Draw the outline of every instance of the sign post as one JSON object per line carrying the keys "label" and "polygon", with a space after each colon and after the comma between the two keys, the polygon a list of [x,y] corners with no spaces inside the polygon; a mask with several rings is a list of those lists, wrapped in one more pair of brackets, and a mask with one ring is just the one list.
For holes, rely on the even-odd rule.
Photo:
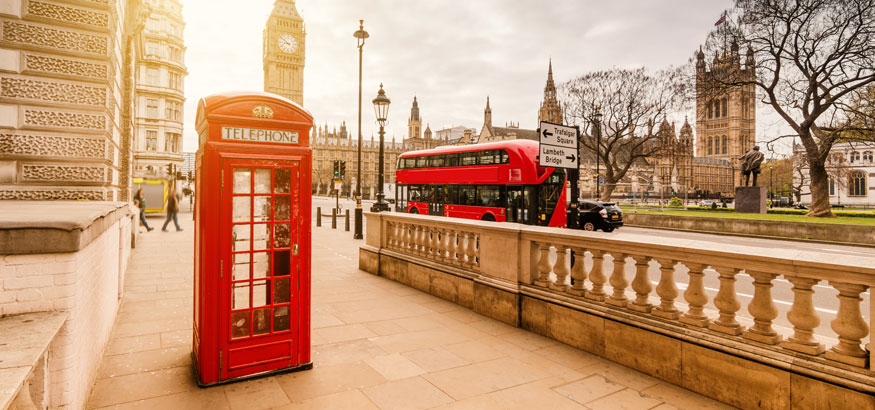
{"label": "sign post", "polygon": [[540,122],[539,131],[539,165],[544,167],[565,168],[567,173],[567,177],[570,182],[571,191],[569,208],[568,228],[577,228],[578,220],[578,213],[577,206],[579,195],[579,128],[544,122]]}

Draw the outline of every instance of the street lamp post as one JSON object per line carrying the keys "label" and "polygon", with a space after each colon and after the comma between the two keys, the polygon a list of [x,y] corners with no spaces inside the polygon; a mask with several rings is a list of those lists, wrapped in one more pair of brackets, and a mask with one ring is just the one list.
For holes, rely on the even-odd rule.
{"label": "street lamp post", "polygon": [[382,212],[390,210],[388,203],[385,202],[383,189],[384,183],[384,127],[387,120],[390,101],[385,92],[381,82],[377,97],[373,99],[374,107],[377,121],[379,125],[379,142],[378,175],[378,183],[377,202],[371,208],[371,212]]}
{"label": "street lamp post", "polygon": [[769,165],[770,176],[769,193],[770,207],[774,207],[774,199],[773,178],[773,166]]}
{"label": "street lamp post", "polygon": [[596,107],[596,111],[594,115],[594,122],[596,141],[596,163],[597,167],[596,172],[596,186],[597,190],[596,195],[596,199],[600,201],[600,187],[601,183],[600,170],[600,152],[601,130],[601,123],[602,115],[600,112],[600,107]]}
{"label": "street lamp post", "polygon": [[362,143],[361,120],[362,70],[362,53],[364,44],[369,35],[363,28],[363,20],[360,20],[360,28],[353,34],[357,41],[357,46],[359,50],[359,75],[358,110],[358,136],[357,159],[356,192],[355,191],[356,202],[354,227],[354,239],[363,239],[362,229],[363,221],[361,194],[361,157]]}

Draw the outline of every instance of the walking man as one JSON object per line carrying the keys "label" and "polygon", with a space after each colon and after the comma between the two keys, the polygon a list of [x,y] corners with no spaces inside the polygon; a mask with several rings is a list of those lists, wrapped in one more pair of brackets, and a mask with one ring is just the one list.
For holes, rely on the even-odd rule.
{"label": "walking man", "polygon": [[166,209],[167,216],[162,229],[163,232],[167,232],[167,225],[172,219],[177,231],[182,231],[183,229],[179,226],[177,218],[178,208],[178,201],[179,197],[176,192],[175,183],[171,187],[167,200]]}
{"label": "walking man", "polygon": [[148,230],[146,231],[151,231],[155,228],[150,227],[147,222],[145,216],[145,211],[146,207],[145,204],[145,200],[141,187],[135,195],[134,200],[135,205],[137,205],[139,209],[140,217],[141,224]]}

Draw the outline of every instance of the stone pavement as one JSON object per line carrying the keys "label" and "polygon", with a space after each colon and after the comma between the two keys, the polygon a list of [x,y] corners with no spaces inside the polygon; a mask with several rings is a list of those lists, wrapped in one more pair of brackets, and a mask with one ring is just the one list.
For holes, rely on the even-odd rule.
{"label": "stone pavement", "polygon": [[[88,404],[89,409],[420,409],[432,408],[451,409],[720,409],[728,406],[547,338],[498,322],[436,297],[357,269],[359,242],[348,232],[330,229],[330,222],[320,228],[313,227],[312,350],[314,369],[202,389],[197,386],[191,367],[193,224],[190,214],[179,214],[184,232],[154,230],[140,235],[125,280],[125,295]],[[163,220],[149,218],[150,225],[159,227]]]}

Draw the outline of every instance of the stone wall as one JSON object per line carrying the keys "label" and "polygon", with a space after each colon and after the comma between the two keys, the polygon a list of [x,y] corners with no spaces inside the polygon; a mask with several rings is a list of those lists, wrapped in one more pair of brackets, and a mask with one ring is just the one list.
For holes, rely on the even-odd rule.
{"label": "stone wall", "polygon": [[[875,284],[875,258],[856,257],[838,261],[828,255],[784,249],[762,249],[665,238],[659,240],[630,234],[603,236],[585,232],[414,215],[367,213],[367,239],[359,254],[360,268],[443,298],[500,321],[538,333],[704,395],[741,408],[787,409],[794,408],[875,408],[875,372],[862,339],[873,330],[873,322],[861,316],[860,295]],[[826,288],[841,301],[832,328],[841,339],[811,335],[820,320],[808,298]],[[772,282],[781,275],[793,284],[792,329],[773,326],[777,313],[770,292]],[[756,280],[753,300],[739,301],[734,285],[741,272]],[[682,301],[675,280],[676,266],[685,265],[689,277]],[[703,290],[703,276],[719,275],[719,293],[710,295]],[[652,263],[659,267],[660,281],[654,287],[647,270]],[[755,320],[736,319],[736,312],[745,307]],[[716,309],[704,306],[712,296]]]}
{"label": "stone wall", "polygon": [[695,231],[726,233],[745,235],[754,235],[781,238],[804,239],[870,245],[875,245],[875,227],[868,225],[851,225],[827,223],[809,222],[804,223],[777,221],[709,217],[641,214],[630,212],[624,212],[625,225]]}
{"label": "stone wall", "polygon": [[[49,408],[83,408],[91,385],[94,379],[114,322],[120,298],[121,283],[130,253],[132,230],[136,229],[136,219],[132,209],[124,203],[106,204],[97,209],[91,204],[81,203],[52,203],[74,209],[78,214],[55,215],[61,222],[52,227],[53,222],[33,223],[38,218],[32,214],[52,214],[54,209],[43,203],[35,203],[30,208],[32,215],[21,212],[22,219],[35,226],[27,227],[9,220],[9,214],[0,212],[0,238],[11,238],[10,231],[17,231],[16,242],[27,249],[28,253],[17,252],[7,240],[0,255],[0,315],[13,315],[35,312],[55,311],[68,313],[67,318],[49,349]],[[87,236],[86,240],[78,241],[79,249],[72,251],[66,247],[71,241],[47,241],[39,239],[49,230],[55,230],[70,236]],[[32,243],[28,244],[28,236],[43,247],[35,250]],[[9,211],[12,202],[0,202],[0,206]],[[68,222],[80,220],[77,215],[90,223],[79,224]],[[92,226],[101,232],[87,232]]]}

